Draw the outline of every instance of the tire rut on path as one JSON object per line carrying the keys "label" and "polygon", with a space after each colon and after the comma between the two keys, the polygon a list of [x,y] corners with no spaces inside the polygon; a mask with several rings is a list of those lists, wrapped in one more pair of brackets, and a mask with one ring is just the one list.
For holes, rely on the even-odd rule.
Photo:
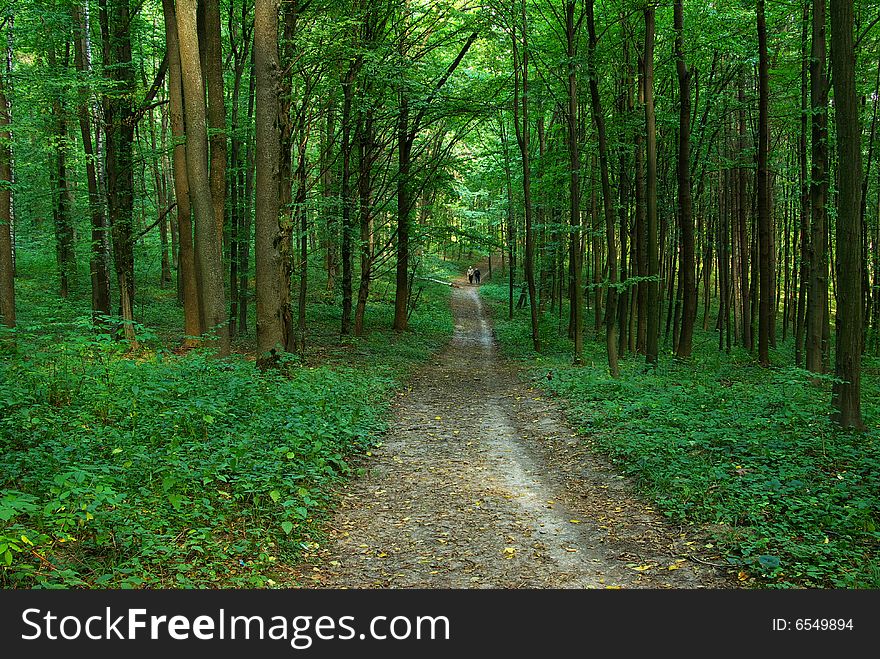
{"label": "tire rut on path", "polygon": [[650,507],[633,495],[629,484],[594,454],[566,423],[557,407],[517,377],[517,368],[497,355],[490,323],[475,286],[453,288],[452,303],[456,325],[452,342],[415,376],[395,402],[394,421],[366,465],[366,474],[348,484],[339,497],[339,507],[327,528],[328,540],[292,571],[299,586],[317,588],[673,588],[728,587],[723,573],[685,558],[699,542],[668,526]]}

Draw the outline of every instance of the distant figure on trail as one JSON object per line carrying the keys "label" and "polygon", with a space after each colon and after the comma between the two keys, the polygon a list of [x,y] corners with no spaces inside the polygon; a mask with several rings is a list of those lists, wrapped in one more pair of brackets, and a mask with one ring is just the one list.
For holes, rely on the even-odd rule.
{"label": "distant figure on trail", "polygon": [[467,276],[469,281],[472,285],[474,278],[474,270],[473,266],[469,266],[468,270],[467,271]]}
{"label": "distant figure on trail", "polygon": [[479,285],[481,280],[481,273],[478,267],[474,271],[473,275],[474,281],[477,285]]}

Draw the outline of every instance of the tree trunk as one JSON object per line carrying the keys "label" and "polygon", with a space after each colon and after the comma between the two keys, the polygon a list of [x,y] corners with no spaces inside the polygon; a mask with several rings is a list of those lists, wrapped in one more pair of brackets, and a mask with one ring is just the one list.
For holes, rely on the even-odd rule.
{"label": "tree trunk", "polygon": [[372,241],[373,221],[372,198],[372,175],[374,122],[372,109],[368,109],[363,120],[358,122],[356,141],[358,148],[359,164],[358,187],[360,223],[360,236],[361,276],[355,314],[354,334],[361,337],[364,332],[364,321],[366,304],[369,294],[370,280],[372,276]]}
{"label": "tree trunk", "polygon": [[16,315],[13,256],[11,187],[12,181],[12,155],[10,145],[11,141],[9,109],[5,92],[5,79],[7,72],[1,72],[0,77],[0,322],[8,328],[14,328],[16,324]]}
{"label": "tree trunk", "polygon": [[397,132],[398,137],[397,222],[397,254],[396,269],[394,330],[399,332],[407,329],[408,321],[409,279],[408,280],[410,216],[411,206],[409,184],[411,161],[412,140],[410,136],[409,115],[409,101],[406,90],[401,89],[399,103]]}
{"label": "tree trunk", "polygon": [[184,101],[187,144],[186,151],[186,167],[195,228],[195,248],[198,271],[201,287],[200,304],[205,324],[204,331],[215,334],[220,357],[228,354],[230,350],[223,277],[221,236],[217,230],[208,166],[208,143],[205,95],[205,86],[199,61],[199,45],[197,27],[197,0],[178,0],[177,25]]}
{"label": "tree trunk", "polygon": [[133,348],[137,343],[134,328],[134,299],[135,293],[133,239],[133,159],[134,117],[133,100],[135,85],[132,58],[131,38],[129,30],[131,17],[128,0],[116,0],[108,12],[107,0],[99,0],[99,19],[102,35],[105,73],[110,78],[114,92],[104,96],[106,183],[109,222],[111,230],[113,253],[119,291],[119,314],[122,320],[123,335]]}
{"label": "tree trunk", "polygon": [[569,158],[569,254],[572,275],[571,280],[570,301],[573,319],[572,328],[574,343],[573,363],[577,365],[583,364],[583,299],[582,266],[580,258],[580,242],[581,238],[580,221],[580,164],[578,132],[578,91],[577,87],[576,52],[575,1],[569,0],[566,6],[566,39],[568,63],[568,93],[567,138]]}
{"label": "tree trunk", "polygon": [[205,27],[205,40],[203,45],[205,61],[205,83],[207,87],[207,120],[210,133],[210,155],[209,172],[212,206],[219,244],[222,248],[225,218],[226,174],[227,142],[225,120],[225,104],[223,82],[223,58],[221,40],[220,1],[216,0],[201,0]]}
{"label": "tree trunk", "polygon": [[799,261],[797,303],[795,331],[795,362],[798,367],[802,365],[806,331],[806,305],[809,276],[809,258],[810,242],[809,238],[810,214],[810,183],[808,178],[807,157],[808,105],[807,101],[810,60],[808,56],[810,11],[810,0],[803,0],[801,71],[801,117],[798,147],[800,202],[800,257]]}
{"label": "tree trunk", "polygon": [[[342,222],[342,239],[341,248],[342,270],[342,304],[341,335],[351,334],[353,283],[353,255],[352,251],[353,233],[351,182],[351,155],[352,147],[351,130],[354,83],[359,67],[358,60],[352,60],[343,79],[342,140],[341,144],[343,167],[341,184]],[[400,191],[401,183],[398,179],[398,202],[400,199]],[[404,310],[403,322],[405,328],[406,314]],[[397,284],[400,285],[399,270]],[[395,315],[395,328],[397,321],[397,315]]]}
{"label": "tree trunk", "polygon": [[[636,351],[640,354],[646,354],[647,346],[647,317],[648,283],[646,279],[648,274],[648,245],[646,219],[645,186],[645,170],[643,152],[643,144],[645,137],[640,126],[635,132],[634,147],[635,177],[635,237],[634,244],[639,281],[636,294]],[[638,58],[638,77],[637,86],[638,106],[644,106],[644,57],[642,53]]]}
{"label": "tree trunk", "polygon": [[[68,186],[67,152],[68,148],[68,131],[66,110],[63,103],[65,93],[61,92],[52,97],[52,112],[54,120],[54,133],[50,139],[50,153],[53,211],[56,241],[56,249],[59,278],[59,294],[62,299],[67,299],[76,276],[76,267],[74,245],[74,228],[71,216],[71,202]],[[48,63],[53,75],[60,75],[59,66],[56,56],[54,38],[50,38],[48,49]],[[68,65],[69,53],[69,42],[66,46],[67,54],[61,68],[66,69]]]}
{"label": "tree trunk", "polygon": [[604,115],[599,92],[595,60],[595,53],[597,40],[594,16],[594,0],[587,0],[586,7],[590,50],[588,64],[590,74],[589,79],[593,121],[597,133],[605,225],[608,277],[609,284],[607,292],[605,316],[606,336],[606,349],[611,377],[619,377],[617,337],[617,255],[615,237],[615,223],[614,204],[610,181]]}
{"label": "tree trunk", "polygon": [[809,261],[810,265],[809,284],[806,313],[806,369],[816,373],[824,373],[827,350],[827,345],[824,340],[827,325],[828,289],[827,223],[828,159],[827,107],[828,83],[825,71],[826,52],[825,21],[825,0],[813,0],[813,18],[811,60],[810,70],[811,94],[812,167],[810,178],[810,199],[811,217]]}
{"label": "tree trunk", "polygon": [[281,321],[286,295],[282,288],[282,256],[280,251],[279,196],[280,133],[278,125],[280,72],[278,49],[278,0],[256,0],[254,37],[255,121],[255,165],[256,175],[255,192],[257,200],[255,216],[255,240],[257,347],[262,365],[272,365],[275,361],[275,352],[283,347],[285,338]]}
{"label": "tree trunk", "polygon": [[658,237],[656,129],[653,94],[655,9],[649,5],[644,11],[645,25],[644,67],[645,71],[644,83],[646,131],[646,164],[647,168],[646,197],[647,215],[646,219],[648,276],[654,279],[648,282],[647,305],[646,363],[655,365],[658,361],[659,345],[659,242]]}
{"label": "tree trunk", "polygon": [[[675,52],[680,104],[679,110],[678,188],[678,219],[681,245],[680,266],[682,309],[680,331],[678,335],[677,354],[680,358],[691,357],[692,351],[693,335],[697,301],[696,296],[694,228],[691,193],[690,132],[690,120],[691,108],[690,85],[691,73],[686,66],[683,49],[683,11],[682,0],[675,0],[674,8]],[[706,274],[710,271],[706,263]]]}
{"label": "tree trunk", "polygon": [[[521,9],[522,30],[521,57],[518,65],[516,55],[518,47],[514,30],[512,34],[514,50],[515,83],[514,100],[514,119],[518,144],[520,148],[523,177],[523,195],[525,222],[525,248],[524,267],[529,296],[532,343],[535,351],[540,353],[540,340],[538,330],[537,299],[535,280],[534,253],[534,245],[532,225],[533,210],[531,188],[530,128],[529,119],[529,82],[528,77],[529,67],[528,30],[525,0],[522,0]],[[519,94],[519,82],[522,86],[522,95]],[[518,106],[521,102],[521,112]]]}
{"label": "tree trunk", "polygon": [[255,99],[255,54],[253,46],[251,50],[250,73],[245,140],[246,144],[245,152],[244,189],[244,207],[242,223],[240,232],[239,259],[239,330],[242,334],[247,332],[248,309],[249,268],[251,225],[251,219],[254,214],[253,202],[254,196],[255,179],[254,134],[251,128],[253,124]]}
{"label": "tree trunk", "polygon": [[861,136],[858,104],[856,95],[855,60],[853,37],[853,0],[833,0],[831,7],[831,53],[832,76],[835,94],[835,125],[837,130],[838,188],[836,231],[837,306],[836,321],[835,380],[832,391],[832,419],[845,428],[864,430],[860,407],[860,364],[863,338],[862,273],[863,264],[861,218]]}
{"label": "tree trunk", "polygon": [[757,0],[757,23],[759,54],[759,70],[758,74],[759,92],[758,144],[757,165],[757,204],[759,267],[759,305],[758,358],[761,365],[770,366],[769,348],[770,346],[772,293],[771,288],[771,242],[768,158],[769,150],[769,65],[764,7],[764,0]]}
{"label": "tree trunk", "polygon": [[[93,147],[89,113],[89,93],[86,85],[82,84],[79,89],[78,117],[85,161],[91,228],[90,263],[90,271],[93,324],[100,325],[102,317],[109,316],[111,312],[109,270],[106,257],[107,223],[100,197],[95,166],[95,155]],[[74,3],[71,9],[75,32],[74,45],[74,61],[76,70],[83,76],[89,68],[86,44],[87,26],[78,4]]]}
{"label": "tree trunk", "polygon": [[192,346],[202,332],[199,309],[198,291],[197,287],[188,177],[186,167],[186,153],[182,79],[178,41],[176,13],[173,0],[163,0],[168,68],[169,115],[174,148],[172,154],[175,196],[177,204],[179,284],[184,314],[184,346]]}

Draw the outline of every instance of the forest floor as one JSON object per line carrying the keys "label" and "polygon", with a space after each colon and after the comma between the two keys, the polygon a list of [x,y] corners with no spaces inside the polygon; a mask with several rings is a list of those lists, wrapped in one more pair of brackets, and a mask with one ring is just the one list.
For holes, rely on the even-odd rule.
{"label": "forest floor", "polygon": [[491,323],[476,288],[465,281],[457,282],[451,297],[456,329],[450,344],[413,377],[394,403],[394,418],[380,445],[365,459],[363,476],[348,483],[338,496],[339,508],[326,527],[326,540],[292,570],[292,579],[300,587],[328,588],[733,588],[737,580],[704,560],[706,540],[672,525],[635,494],[631,485],[603,459],[591,453],[566,422],[559,407],[521,379],[517,367],[502,358],[496,350]]}

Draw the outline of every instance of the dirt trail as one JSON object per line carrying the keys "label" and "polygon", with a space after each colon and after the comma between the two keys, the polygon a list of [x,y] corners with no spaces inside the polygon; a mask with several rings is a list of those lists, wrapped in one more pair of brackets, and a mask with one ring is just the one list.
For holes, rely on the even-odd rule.
{"label": "dirt trail", "polygon": [[633,495],[626,481],[590,452],[564,420],[556,406],[517,378],[517,368],[497,355],[490,323],[476,289],[465,282],[453,291],[452,305],[457,325],[449,346],[415,376],[395,403],[395,421],[366,465],[367,473],[340,493],[340,507],[328,527],[329,540],[296,569],[295,580],[304,587],[351,588],[594,588],[617,587],[666,588],[730,587],[724,575],[711,567],[687,559],[702,542],[666,525],[659,515]]}

